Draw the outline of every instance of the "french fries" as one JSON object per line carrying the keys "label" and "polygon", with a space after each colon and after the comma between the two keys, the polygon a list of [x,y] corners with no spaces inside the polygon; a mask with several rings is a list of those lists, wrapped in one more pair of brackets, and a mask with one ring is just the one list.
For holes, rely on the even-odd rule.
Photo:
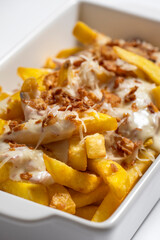
{"label": "french fries", "polygon": [[155,64],[149,60],[143,57],[136,54],[123,49],[119,47],[115,46],[114,49],[117,55],[125,61],[126,61],[132,64],[137,66],[139,68],[144,71],[144,72],[149,78],[152,81],[158,85],[160,84],[160,67],[159,67]]}
{"label": "french fries", "polygon": [[106,153],[105,142],[104,136],[101,134],[94,134],[96,135],[91,135],[87,137],[85,141],[86,143],[86,149],[88,158],[93,159],[98,158],[105,157]]}
{"label": "french fries", "polygon": [[152,92],[151,92],[156,106],[157,106],[158,109],[160,109],[160,86],[155,87],[153,90],[152,88]]}
{"label": "french fries", "polygon": [[51,158],[44,154],[44,160],[46,167],[48,171],[52,176],[55,182],[73,189],[80,192],[84,193],[88,193],[96,189],[100,183],[101,181],[101,179],[95,175],[93,174],[86,173],[80,172],[55,159]]}
{"label": "french fries", "polygon": [[4,100],[5,99],[9,96],[9,94],[4,92],[1,92],[0,95],[0,101]]}
{"label": "french fries", "polygon": [[77,53],[78,52],[83,50],[84,49],[80,47],[76,47],[74,48],[64,49],[59,52],[56,56],[56,58],[66,58]]}
{"label": "french fries", "polygon": [[120,199],[119,201],[111,190],[106,196],[96,211],[92,219],[92,221],[97,222],[102,222],[109,218],[112,214],[117,208],[121,202]]}
{"label": "french fries", "polygon": [[93,159],[88,161],[88,169],[100,175],[103,179],[105,183],[109,185],[110,188],[117,197],[119,199],[121,199],[128,193],[130,185],[130,182],[128,173],[117,163],[113,161],[105,159]]}
{"label": "french fries", "polygon": [[2,119],[0,119],[0,134],[1,136],[4,132],[6,124],[7,126],[7,121],[6,121]]}
{"label": "french fries", "polygon": [[68,160],[67,164],[77,170],[84,171],[86,170],[87,166],[87,157],[86,152],[85,143],[82,139],[82,142],[79,138],[75,137],[72,137],[69,142]]}
{"label": "french fries", "polygon": [[30,68],[19,67],[17,70],[17,73],[19,76],[20,77],[24,80],[28,79],[29,78],[35,78],[37,79],[43,76],[48,74],[49,72],[50,74],[50,71],[46,69],[42,69]]}
{"label": "french fries", "polygon": [[10,169],[12,165],[11,163],[6,163],[1,167],[0,168],[0,183],[1,183],[7,180],[8,178],[9,180],[10,173]]}
{"label": "french fries", "polygon": [[86,133],[89,134],[93,134],[97,132],[101,133],[102,132],[116,130],[117,128],[117,123],[116,118],[109,116],[109,115],[97,112],[98,113],[92,112],[85,112],[80,116],[82,120],[83,120],[86,127]]}
{"label": "french fries", "polygon": [[84,193],[86,194],[78,192],[77,192],[71,189],[69,189],[70,194],[72,198],[75,203],[77,208],[79,208],[92,204],[96,204],[98,201],[98,203],[102,201],[108,192],[108,188],[109,189],[107,185],[102,183],[100,186],[99,186],[93,191],[89,193]]}
{"label": "french fries", "polygon": [[[152,163],[160,151],[157,140],[160,136],[159,128],[160,86],[154,86],[160,84],[160,75],[159,60],[156,54],[160,54],[157,49],[140,41],[132,41],[114,40],[78,21],[73,30],[73,35],[85,46],[64,49],[58,53],[56,57],[49,57],[46,61],[43,68],[32,68],[18,67],[17,74],[24,80],[21,87],[15,94],[9,94],[0,90],[0,190],[4,191],[37,203],[96,222],[103,222],[111,216]],[[149,60],[155,60],[155,64]],[[130,49],[132,52],[123,49]],[[145,123],[147,123],[147,131]]]}
{"label": "french fries", "polygon": [[90,44],[94,43],[97,37],[97,33],[93,30],[87,26],[87,25],[82,22],[78,21],[80,22],[77,22],[73,30],[73,34],[78,40],[84,44]]}
{"label": "french fries", "polygon": [[96,211],[98,207],[93,205],[89,205],[91,206],[80,207],[82,208],[77,208],[76,213],[75,215],[79,217],[83,218],[87,220],[91,220]]}
{"label": "french fries", "polygon": [[49,198],[47,190],[44,186],[40,184],[36,184],[23,182],[17,182],[10,180],[8,180],[0,184],[0,189],[4,191],[15,195],[40,204],[48,206],[49,202]]}
{"label": "french fries", "polygon": [[56,65],[53,61],[51,57],[47,58],[47,59],[45,63],[44,68],[55,69],[56,67]]}
{"label": "french fries", "polygon": [[59,73],[58,86],[62,86],[63,87],[67,85],[68,84],[68,80],[69,68],[71,64],[69,60],[68,60],[64,62],[61,68]]}
{"label": "french fries", "polygon": [[72,213],[70,214],[75,214],[75,210],[76,206],[69,193],[66,188],[59,184],[54,184],[49,186],[48,187],[49,195],[50,199],[50,203],[49,206],[53,208],[61,210],[65,212]]}
{"label": "french fries", "polygon": [[5,120],[13,120],[22,119],[24,118],[24,114],[22,109],[20,96],[20,92],[16,92],[16,93],[6,98],[2,101],[0,103],[0,107],[2,103],[2,108],[0,110],[0,118],[4,119]]}
{"label": "french fries", "polygon": [[108,42],[111,40],[109,37],[97,32],[82,22],[80,21],[78,21],[75,25],[74,29],[73,30],[73,34],[77,39],[79,41],[84,44],[88,45],[96,43],[103,44],[107,43]]}

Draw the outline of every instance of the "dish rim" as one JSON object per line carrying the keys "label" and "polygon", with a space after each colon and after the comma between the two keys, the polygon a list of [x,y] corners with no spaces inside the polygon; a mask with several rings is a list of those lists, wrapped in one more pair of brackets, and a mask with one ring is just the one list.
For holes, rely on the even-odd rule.
{"label": "dish rim", "polygon": [[[152,177],[158,168],[158,165],[160,165],[160,154],[139,180],[120,205],[114,213],[106,221],[102,222],[92,222],[70,214],[54,209],[50,209],[52,214],[48,216],[34,220],[28,220],[21,218],[17,218],[16,216],[12,217],[8,215],[2,214],[0,215],[9,220],[13,219],[19,222],[26,223],[37,222],[55,217],[64,218],[69,220],[74,223],[78,224],[94,229],[107,229],[111,227],[121,220],[122,216],[127,213],[127,210],[138,196],[147,183]],[[143,15],[130,11],[129,12],[124,9],[118,9],[118,7],[113,6],[109,5],[105,2],[100,2],[102,1],[97,2],[94,0],[91,1],[87,0],[69,0],[62,8],[61,10],[57,11],[55,15],[51,14],[44,22],[39,24],[35,29],[33,29],[31,33],[18,43],[7,53],[0,59],[0,67],[7,63],[7,61],[19,51],[33,39],[38,34],[42,31],[52,22],[61,15],[67,10],[75,5],[79,8],[81,7],[81,4],[87,4],[106,8],[110,10],[137,17],[142,19],[146,19],[153,22],[160,22],[154,18],[149,17],[144,13]],[[30,202],[32,205],[37,203]],[[41,206],[40,207],[46,208],[47,206]],[[22,199],[24,200],[24,202],[29,200]],[[6,193],[4,193],[10,195],[12,194]],[[16,198],[18,196],[13,196]]]}

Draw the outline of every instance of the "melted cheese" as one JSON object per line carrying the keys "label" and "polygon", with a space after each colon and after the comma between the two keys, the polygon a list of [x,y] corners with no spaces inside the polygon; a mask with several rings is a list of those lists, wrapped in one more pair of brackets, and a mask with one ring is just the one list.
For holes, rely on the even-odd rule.
{"label": "melted cheese", "polygon": [[32,150],[27,147],[16,147],[14,151],[12,151],[8,150],[10,149],[9,144],[2,142],[0,142],[0,156],[1,166],[7,162],[11,162],[12,166],[10,170],[10,179],[14,181],[20,181],[22,180],[20,176],[23,173],[29,173],[33,176],[29,180],[29,181],[37,183],[49,184],[53,184],[53,180],[51,176],[46,170],[45,164],[43,158],[43,152],[39,150]]}

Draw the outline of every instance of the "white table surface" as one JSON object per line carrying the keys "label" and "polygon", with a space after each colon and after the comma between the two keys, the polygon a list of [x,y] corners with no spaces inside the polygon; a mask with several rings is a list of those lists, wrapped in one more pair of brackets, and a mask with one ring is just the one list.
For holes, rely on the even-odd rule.
{"label": "white table surface", "polygon": [[[61,5],[65,4],[66,0],[13,0],[0,0],[0,59],[4,57],[8,52],[24,38],[38,25],[51,14],[54,14],[54,11],[59,9]],[[132,240],[160,240],[160,201],[159,201],[134,236]],[[111,4],[118,4],[122,8],[132,10],[137,9],[137,6],[139,6],[137,11],[142,11],[144,7],[148,9],[149,14],[152,10],[160,19],[160,1],[158,0],[122,0],[112,0]],[[108,0],[107,3],[111,2]]]}

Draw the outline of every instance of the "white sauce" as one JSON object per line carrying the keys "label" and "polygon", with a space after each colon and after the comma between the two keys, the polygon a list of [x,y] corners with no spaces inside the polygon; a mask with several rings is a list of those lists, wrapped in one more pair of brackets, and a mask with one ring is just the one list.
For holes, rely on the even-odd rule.
{"label": "white sauce", "polygon": [[20,174],[28,172],[28,173],[32,174],[32,178],[29,181],[37,183],[50,184],[54,182],[51,176],[46,170],[46,169],[43,157],[43,152],[39,150],[32,150],[27,147],[19,147],[15,148],[15,151],[9,151],[9,144],[2,142],[0,142],[0,157],[1,165],[7,162],[11,162],[13,164],[10,171],[10,179],[14,181],[20,181],[22,180],[20,176]]}

